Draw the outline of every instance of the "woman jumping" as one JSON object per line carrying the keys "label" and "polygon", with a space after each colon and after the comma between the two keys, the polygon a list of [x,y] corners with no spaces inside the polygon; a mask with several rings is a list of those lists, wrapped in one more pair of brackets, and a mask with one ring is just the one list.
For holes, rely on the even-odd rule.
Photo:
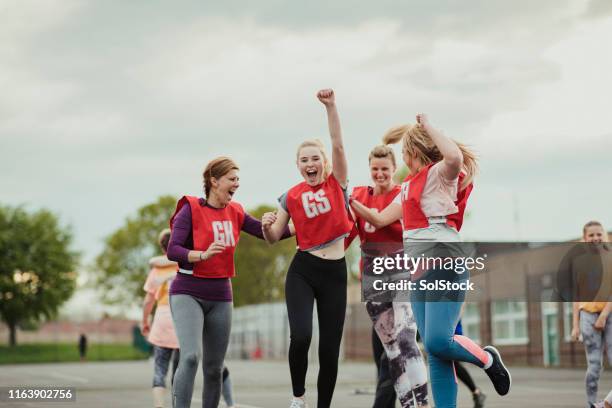
{"label": "woman jumping", "polygon": [[[399,126],[390,130],[383,139],[385,145],[403,141],[403,158],[410,172],[408,179],[403,183],[401,192],[393,203],[380,213],[365,206],[356,200],[352,200],[352,208],[361,217],[377,228],[381,228],[403,218],[403,236],[405,252],[410,254],[415,243],[432,242],[460,242],[459,234],[468,197],[473,187],[472,183],[477,167],[475,156],[464,146],[449,139],[431,125],[425,115],[419,113],[416,125]],[[510,374],[503,364],[498,351],[492,346],[482,348],[467,337],[453,334],[459,318],[462,301],[436,301],[426,293],[418,297],[412,296],[411,302],[417,325],[429,357],[430,379],[436,408],[456,407],[457,388],[453,361],[469,362],[485,369],[499,395],[507,395],[511,384]],[[461,298],[463,293],[456,293]]]}

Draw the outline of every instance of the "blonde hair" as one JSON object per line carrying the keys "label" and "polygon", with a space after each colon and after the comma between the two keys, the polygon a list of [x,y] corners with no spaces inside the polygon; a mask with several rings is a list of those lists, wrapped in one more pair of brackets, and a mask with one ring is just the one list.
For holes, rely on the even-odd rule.
{"label": "blonde hair", "polygon": [[324,145],[319,139],[310,139],[312,140],[307,140],[301,143],[298,148],[296,154],[296,160],[299,161],[299,157],[301,149],[307,147],[314,147],[320,150],[323,161],[323,176],[325,180],[332,172],[332,165],[327,156]]}
{"label": "blonde hair", "polygon": [[394,167],[397,167],[394,152],[392,148],[386,145],[378,145],[372,149],[369,155],[368,161],[370,162],[374,158],[386,158],[390,159]]}
{"label": "blonde hair", "polygon": [[586,234],[587,230],[589,227],[598,226],[602,228],[603,232],[603,239],[602,237],[603,242],[609,242],[608,236],[607,232],[603,226],[599,221],[592,220],[588,222],[583,226],[583,241],[585,237],[586,239]]}
{"label": "blonde hair", "polygon": [[[414,125],[403,125],[392,128],[386,132],[383,138],[383,145],[394,144],[402,140],[404,151],[411,157],[416,157],[425,165],[437,162],[443,159],[442,155],[435,144],[432,139],[419,123]],[[473,180],[478,170],[476,155],[464,145],[453,140],[462,152],[463,158],[462,171],[466,174],[460,187],[461,191],[468,186]]]}
{"label": "blonde hair", "polygon": [[211,179],[213,178],[218,179],[228,173],[232,170],[240,170],[236,164],[233,160],[228,157],[221,156],[214,159],[209,162],[204,170],[203,175],[203,180],[205,192],[205,196],[208,198],[212,184]]}

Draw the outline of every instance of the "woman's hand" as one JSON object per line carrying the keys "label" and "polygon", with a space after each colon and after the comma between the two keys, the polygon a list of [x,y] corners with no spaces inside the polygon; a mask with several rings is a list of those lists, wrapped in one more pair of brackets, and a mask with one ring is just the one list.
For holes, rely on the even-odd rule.
{"label": "woman's hand", "polygon": [[150,325],[148,321],[142,321],[141,326],[141,330],[140,328],[141,334],[145,337],[147,337],[150,332]]}
{"label": "woman's hand", "polygon": [[426,130],[431,126],[429,119],[427,115],[423,113],[420,113],[416,115],[416,119],[417,123],[418,124]]}
{"label": "woman's hand", "polygon": [[595,330],[601,331],[604,330],[607,320],[607,315],[605,315],[602,313],[601,313],[596,321],[593,326],[594,326]]}
{"label": "woman's hand", "polygon": [[216,255],[224,251],[225,249],[225,245],[221,243],[217,242],[213,242],[208,248],[205,252],[203,252],[200,258],[202,260],[207,260]]}
{"label": "woman's hand", "polygon": [[325,89],[318,91],[317,96],[317,97],[321,103],[323,103],[326,107],[330,107],[335,105],[335,98],[334,91],[331,89]]}
{"label": "woman's hand", "polygon": [[276,222],[277,218],[276,212],[266,212],[262,217],[261,221],[263,230],[264,229],[269,230],[274,223]]}
{"label": "woman's hand", "polygon": [[575,342],[579,341],[580,333],[580,331],[578,327],[574,326],[572,329],[571,334],[571,340]]}

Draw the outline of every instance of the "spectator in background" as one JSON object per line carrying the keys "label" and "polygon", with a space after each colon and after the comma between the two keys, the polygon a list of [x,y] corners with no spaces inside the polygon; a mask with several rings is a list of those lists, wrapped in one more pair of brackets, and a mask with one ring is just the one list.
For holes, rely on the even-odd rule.
{"label": "spectator in background", "polygon": [[[153,399],[155,408],[163,408],[165,396],[165,381],[170,362],[173,356],[172,381],[178,364],[179,356],[179,347],[171,317],[168,293],[169,284],[176,276],[177,264],[169,260],[166,256],[167,249],[171,234],[170,229],[164,229],[159,236],[159,243],[164,255],[151,258],[149,262],[151,269],[144,285],[146,293],[143,305],[143,311],[141,327],[141,332],[154,347],[154,352]],[[149,322],[155,303],[157,306],[152,326]]]}
{"label": "spectator in background", "polygon": [[[612,302],[598,301],[585,302],[578,299],[573,304],[573,327],[571,335],[573,341],[577,341],[581,338],[585,348],[587,364],[587,370],[585,380],[587,402],[586,407],[594,407],[597,400],[598,385],[602,367],[604,348],[607,347],[607,355],[609,363],[612,364],[612,319],[610,315],[612,308]],[[598,251],[602,257],[610,252],[609,246],[605,244],[608,240],[608,235],[600,222],[590,220],[583,228],[583,241],[594,245],[593,249]],[[602,300],[603,296],[598,293],[594,300]]]}
{"label": "spectator in background", "polygon": [[85,361],[86,360],[87,348],[87,338],[85,334],[81,333],[79,338],[78,347],[81,361]]}

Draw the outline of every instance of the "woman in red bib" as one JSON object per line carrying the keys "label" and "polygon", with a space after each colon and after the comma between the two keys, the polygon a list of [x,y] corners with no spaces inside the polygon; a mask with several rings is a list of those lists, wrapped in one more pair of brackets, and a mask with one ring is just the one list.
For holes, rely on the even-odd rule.
{"label": "woman in red bib", "polygon": [[[175,330],[179,341],[180,357],[173,385],[173,408],[187,408],[191,406],[194,381],[199,362],[203,355],[204,387],[201,405],[205,408],[216,408],[219,402],[223,378],[224,359],[229,340],[232,310],[232,288],[230,279],[235,276],[234,253],[242,230],[263,240],[262,223],[245,212],[240,204],[231,200],[239,185],[238,166],[228,157],[219,157],[209,162],[204,171],[205,198],[186,196],[180,199],[171,221],[172,233],[168,249],[168,258],[179,263],[179,269],[170,289],[170,303]],[[283,238],[291,235],[286,227],[281,234]],[[269,222],[274,220],[274,215],[269,214],[265,217]]]}
{"label": "woman in red bib", "polygon": [[306,141],[299,146],[297,153],[297,166],[304,181],[293,187],[279,199],[280,204],[275,222],[263,222],[265,238],[271,243],[277,241],[291,218],[293,223],[299,248],[289,268],[286,279],[285,293],[291,336],[289,352],[289,361],[293,391],[290,408],[303,408],[307,406],[304,400],[308,355],[312,332],[312,321],[313,305],[316,300],[319,326],[319,345],[318,408],[330,407],[337,375],[339,351],[345,317],[347,280],[344,253],[344,241],[352,227],[348,212],[347,181],[347,166],[333,90],[318,91],[317,97],[326,107],[332,144],[332,163],[328,162],[321,141]]}
{"label": "woman in red bib", "polygon": [[[377,340],[382,344],[389,367],[388,371],[402,408],[419,407],[424,408],[428,406],[427,372],[424,361],[416,340],[417,329],[410,302],[377,302],[367,301],[366,309],[373,322]],[[376,146],[369,155],[369,164],[371,176],[374,186],[358,186],[353,189],[351,197],[374,211],[380,212],[393,202],[400,192],[400,186],[394,183],[393,176],[396,170],[395,155],[389,146]],[[402,224],[398,220],[382,228],[376,228],[363,218],[355,215],[355,225],[361,242],[362,256],[361,262],[362,270],[372,264],[372,259],[378,256],[391,255],[403,250],[402,243]],[[379,372],[379,377],[374,408],[386,408],[391,400],[391,406],[395,405],[393,389],[384,386]]]}
{"label": "woman in red bib", "polygon": [[[356,200],[352,200],[352,207],[355,212],[377,228],[381,228],[403,218],[403,239],[406,254],[412,254],[413,246],[427,242],[460,242],[459,234],[468,197],[472,189],[472,180],[477,168],[475,157],[466,147],[446,137],[432,126],[425,115],[419,114],[417,118],[417,124],[401,126],[390,130],[382,140],[387,144],[403,141],[403,158],[410,172],[395,202],[379,213],[368,208]],[[499,395],[507,395],[511,384],[510,374],[505,367],[497,350],[491,346],[482,348],[467,337],[453,334],[459,319],[462,301],[444,301],[425,291],[418,291],[411,298],[412,307],[423,342],[429,357],[430,379],[436,407],[441,408],[456,408],[457,385],[455,377],[453,361],[469,362],[485,369]],[[434,269],[421,275],[435,280],[439,275],[440,271]],[[463,293],[453,293],[457,297],[462,298]],[[450,271],[450,275],[456,275],[454,271]]]}

